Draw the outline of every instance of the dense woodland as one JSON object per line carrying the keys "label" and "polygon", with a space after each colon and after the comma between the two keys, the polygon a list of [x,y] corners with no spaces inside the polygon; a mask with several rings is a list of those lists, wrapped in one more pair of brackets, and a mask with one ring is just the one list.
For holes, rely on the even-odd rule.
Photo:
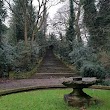
{"label": "dense woodland", "polygon": [[[76,72],[83,76],[94,77],[94,76],[102,79],[110,76],[110,0],[64,0],[58,1],[54,5],[66,2],[61,8],[59,8],[53,19],[50,18],[48,12],[50,6],[47,4],[50,4],[51,0],[36,0],[37,4],[36,8],[33,4],[33,0],[12,0],[10,3],[10,0],[0,0],[0,77],[9,77],[9,74],[12,72],[19,75],[23,72],[27,72],[33,70],[45,54],[47,48],[51,45],[55,46],[53,50],[58,57],[67,63],[73,65],[71,66],[76,67]],[[4,21],[10,17],[9,27],[6,26]],[[8,6],[8,8],[5,7]]]}

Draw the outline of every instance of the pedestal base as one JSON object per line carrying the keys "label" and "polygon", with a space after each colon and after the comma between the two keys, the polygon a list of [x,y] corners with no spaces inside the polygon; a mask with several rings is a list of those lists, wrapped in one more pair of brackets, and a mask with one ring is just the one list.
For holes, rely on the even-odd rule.
{"label": "pedestal base", "polygon": [[78,107],[85,106],[85,105],[89,106],[90,105],[98,103],[97,102],[97,101],[82,91],[82,89],[74,89],[72,93],[65,95],[64,96],[65,103],[66,101],[69,106]]}

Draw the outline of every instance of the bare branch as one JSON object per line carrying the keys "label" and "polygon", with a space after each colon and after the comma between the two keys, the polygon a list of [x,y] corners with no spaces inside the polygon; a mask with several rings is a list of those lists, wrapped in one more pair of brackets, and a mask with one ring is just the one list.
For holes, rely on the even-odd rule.
{"label": "bare branch", "polygon": [[78,5],[80,5],[80,3],[75,0],[72,0]]}

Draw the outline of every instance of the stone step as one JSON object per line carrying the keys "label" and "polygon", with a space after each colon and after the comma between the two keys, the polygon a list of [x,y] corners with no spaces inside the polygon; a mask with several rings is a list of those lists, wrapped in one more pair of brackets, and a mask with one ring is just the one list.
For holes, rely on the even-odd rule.
{"label": "stone step", "polygon": [[[53,67],[51,68],[55,67],[55,64],[51,65],[53,64],[47,64],[49,65],[43,64],[42,67]],[[63,67],[65,66],[59,65],[56,66],[59,67]]]}
{"label": "stone step", "polygon": [[70,77],[74,76],[73,71],[70,69],[58,59],[54,56],[53,52],[49,50],[47,50],[47,52],[38,70],[36,74],[31,77],[34,78],[47,78],[56,77],[54,78],[59,77]]}
{"label": "stone step", "polygon": [[37,73],[36,75],[31,78],[34,79],[34,78],[37,79],[35,78],[39,79],[43,79],[47,78],[48,79],[53,78],[57,78],[70,77],[74,77],[79,76],[73,73],[54,73],[56,74],[52,73]]}
{"label": "stone step", "polygon": [[57,61],[47,61],[49,62],[45,61],[47,62],[42,62],[48,64],[48,63],[52,63],[53,65],[53,63],[58,64],[63,64],[61,62]]}
{"label": "stone step", "polygon": [[61,70],[71,70],[69,68],[65,68],[62,66],[58,67],[60,66],[52,66],[54,67],[50,66],[42,66],[42,69],[46,69],[46,70],[50,69]]}
{"label": "stone step", "polygon": [[39,73],[43,72],[48,73],[49,71],[52,72],[53,71],[55,73],[59,72],[62,73],[60,72],[64,73],[62,72],[67,73],[65,72],[69,73],[68,72],[72,73],[72,71],[68,70],[61,69],[63,70],[59,69],[60,70],[56,69],[42,69],[44,70],[40,69],[39,68],[38,73],[41,72]]}
{"label": "stone step", "polygon": [[42,69],[37,71],[39,72],[37,73],[43,73],[41,72],[46,73],[50,73],[48,72],[54,73],[58,73],[56,72],[63,73],[74,73],[72,71],[68,70],[69,71],[65,70],[66,71],[62,70],[54,70],[56,69],[46,70],[47,69],[43,70]]}
{"label": "stone step", "polygon": [[65,65],[60,62],[42,62],[42,65],[51,65],[49,66],[53,65],[60,66],[64,66],[65,68]]}

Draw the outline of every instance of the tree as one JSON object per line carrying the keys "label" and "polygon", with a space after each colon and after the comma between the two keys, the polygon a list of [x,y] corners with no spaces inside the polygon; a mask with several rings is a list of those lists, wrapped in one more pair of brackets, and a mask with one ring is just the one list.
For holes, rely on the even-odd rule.
{"label": "tree", "polygon": [[[32,42],[35,40],[35,37],[37,33],[41,28],[45,18],[44,16],[45,14],[46,5],[49,0],[37,0],[37,12],[35,12],[35,10],[32,4],[33,4],[33,0],[13,0],[13,4],[15,5],[12,5],[12,2],[11,2],[7,0],[5,0],[7,3],[14,17],[15,23],[15,25],[17,21],[17,24],[16,29],[17,29],[19,33],[17,34],[21,34],[22,33],[21,31],[25,32],[24,33],[23,37],[24,37],[25,44],[27,45],[28,40],[29,36]],[[32,34],[30,35],[28,35],[28,32]],[[12,21],[13,23],[13,20]]]}
{"label": "tree", "polygon": [[48,15],[47,11],[47,7],[45,5],[44,7],[44,11],[43,18],[44,20],[41,27],[40,32],[42,32],[43,36],[42,34],[43,39],[40,40],[44,40],[42,41],[46,40],[46,36],[47,28],[48,25],[47,24]]}
{"label": "tree", "polygon": [[89,36],[89,41],[88,42],[89,46],[91,46],[95,48],[97,47],[97,36],[95,35],[97,35],[96,31],[97,27],[95,24],[95,22],[97,15],[97,11],[95,5],[95,0],[84,0],[83,6],[84,10],[84,19],[83,20],[85,24],[89,31],[90,37]]}
{"label": "tree", "polygon": [[[69,13],[70,9],[69,4],[65,3],[67,4],[65,5],[58,9],[58,10],[54,18],[52,23],[54,32],[57,32],[55,33],[59,34],[59,32],[63,33],[64,36],[65,34],[65,33],[69,27],[69,25],[70,11]],[[73,26],[74,26],[74,36],[76,36],[76,38],[77,42],[81,43],[82,42],[82,38],[81,37],[82,33],[81,29],[83,28],[82,25],[82,11],[83,13],[82,8],[82,2],[80,1],[73,0],[74,6],[74,12],[75,14]]]}
{"label": "tree", "polygon": [[99,43],[101,44],[99,45],[103,45],[103,49],[107,49],[107,45],[109,44],[110,40],[110,1],[108,0],[100,0],[99,3],[99,7],[100,7],[97,19],[96,20],[97,24],[99,29],[98,28],[99,32],[98,35],[100,39]]}
{"label": "tree", "polygon": [[74,9],[73,0],[69,0],[70,7],[70,11],[69,22],[69,27],[67,29],[66,34],[67,42],[68,40],[70,50],[74,49],[73,48],[73,42],[75,39],[75,35],[74,26],[75,18]]}
{"label": "tree", "polygon": [[27,45],[28,39],[28,38],[32,36],[33,26],[34,23],[36,18],[35,10],[32,4],[32,0],[31,1],[29,0],[17,0],[13,1],[13,6],[8,0],[4,0],[8,3],[9,7],[9,9],[10,9],[12,13],[12,17],[11,21],[12,23],[15,28],[15,30],[14,28],[16,34],[17,40],[17,41],[22,40],[24,40],[26,45]]}
{"label": "tree", "polygon": [[81,32],[80,25],[79,24],[83,25],[82,24],[78,22],[82,22],[80,20],[81,12],[81,8],[82,4],[80,0],[79,0],[79,4],[78,2],[74,0],[74,1],[76,5],[76,10],[75,11],[77,12],[75,22],[75,30],[77,41],[78,43],[82,43]]}
{"label": "tree", "polygon": [[[35,23],[34,24],[33,32],[31,41],[33,42],[35,39],[36,38],[37,40],[37,37],[35,35],[39,32],[37,31],[41,31],[42,27],[42,25],[44,25],[47,21],[46,20],[47,18],[46,11],[53,6],[54,6],[62,2],[63,1],[57,0],[58,1],[52,0],[37,0],[38,7],[37,12],[37,18]],[[46,14],[46,18],[45,16]]]}
{"label": "tree", "polygon": [[[62,35],[65,35],[66,30],[68,27],[69,11],[69,6],[67,4],[58,9],[57,13],[55,15],[54,19],[53,19],[51,24],[54,31],[55,32],[57,33],[55,34],[59,34],[59,32],[64,34]],[[50,22],[50,21],[49,20],[49,22]]]}
{"label": "tree", "polygon": [[2,28],[3,24],[2,24],[6,17],[6,8],[5,10],[3,0],[0,0],[0,47],[1,45],[2,32],[3,29]]}
{"label": "tree", "polygon": [[95,0],[85,0],[84,3],[84,22],[86,25],[86,26],[88,29],[90,35],[88,44],[95,49],[98,50],[106,49],[106,47],[108,43],[107,42],[109,41],[109,37],[107,36],[109,36],[110,24],[109,19],[110,21],[110,1],[108,0],[99,0],[99,7],[98,12],[96,7],[95,4]]}

